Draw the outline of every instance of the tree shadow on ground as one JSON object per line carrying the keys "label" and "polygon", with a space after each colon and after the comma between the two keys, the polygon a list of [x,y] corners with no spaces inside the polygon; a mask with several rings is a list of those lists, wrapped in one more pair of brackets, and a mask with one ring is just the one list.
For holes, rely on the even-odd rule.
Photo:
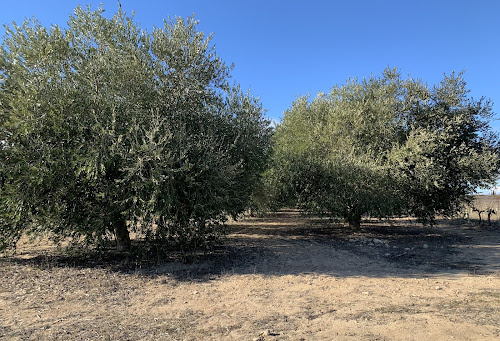
{"label": "tree shadow on ground", "polygon": [[392,221],[365,220],[362,230],[353,231],[342,224],[319,218],[303,217],[297,210],[283,210],[264,217],[253,217],[230,223],[230,232],[225,243],[208,254],[190,254],[186,263],[186,257],[174,252],[169,260],[143,262],[123,254],[110,253],[104,257],[98,258],[88,255],[69,256],[60,254],[42,254],[30,258],[8,257],[4,261],[44,268],[57,267],[91,267],[126,273],[133,273],[145,276],[170,276],[180,281],[206,281],[230,274],[244,275],[253,274],[272,276],[307,274],[317,274],[341,277],[361,276],[374,277],[409,277],[462,272],[466,271],[472,274],[485,274],[500,270],[499,252],[500,248],[497,242],[500,232],[497,228],[483,228],[457,220],[442,220],[434,227],[423,226],[408,219],[396,219]]}

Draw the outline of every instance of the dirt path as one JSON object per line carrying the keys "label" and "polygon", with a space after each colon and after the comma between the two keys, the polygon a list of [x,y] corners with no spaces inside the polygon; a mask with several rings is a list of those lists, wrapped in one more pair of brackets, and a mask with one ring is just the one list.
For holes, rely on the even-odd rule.
{"label": "dirt path", "polygon": [[234,224],[225,246],[202,261],[191,264],[173,262],[154,267],[129,269],[92,263],[77,265],[54,256],[46,256],[48,249],[22,248],[18,256],[0,261],[0,338],[10,340],[354,340],[498,340],[500,336],[500,258],[499,230],[447,221],[433,228],[428,228],[405,221],[398,221],[396,226],[375,222],[367,224],[365,229],[353,234],[341,226],[323,220],[301,218],[296,211],[284,211],[265,218],[250,218]]}

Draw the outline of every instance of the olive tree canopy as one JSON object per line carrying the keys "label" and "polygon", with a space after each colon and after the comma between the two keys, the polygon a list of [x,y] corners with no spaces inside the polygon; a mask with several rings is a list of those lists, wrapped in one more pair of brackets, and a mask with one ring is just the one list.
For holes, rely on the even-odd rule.
{"label": "olive tree canopy", "polygon": [[462,73],[445,76],[441,84],[431,87],[419,80],[402,78],[397,69],[386,69],[381,76],[361,80],[351,79],[343,86],[336,86],[326,94],[321,93],[310,102],[307,97],[297,99],[286,112],[276,131],[274,152],[270,169],[266,173],[267,191],[275,204],[296,204],[310,212],[323,213],[347,220],[352,227],[359,227],[362,215],[385,217],[405,214],[414,216],[425,222],[432,222],[436,214],[453,215],[478,187],[490,187],[496,182],[499,171],[498,139],[488,126],[492,115],[490,103],[483,99],[477,101],[469,98]]}
{"label": "olive tree canopy", "polygon": [[78,7],[65,28],[53,26],[48,29],[33,20],[7,26],[0,53],[0,247],[13,246],[23,233],[40,234],[48,232],[55,240],[68,237],[94,245],[101,245],[115,237],[120,250],[130,246],[129,232],[133,231],[164,246],[172,241],[190,249],[207,246],[221,234],[221,225],[228,216],[236,216],[243,211],[266,163],[270,147],[271,130],[258,100],[228,83],[230,68],[216,54],[208,36],[197,30],[194,18],[169,20],[151,32],[142,29],[121,10],[111,18],[104,17],[102,7],[94,11]]}

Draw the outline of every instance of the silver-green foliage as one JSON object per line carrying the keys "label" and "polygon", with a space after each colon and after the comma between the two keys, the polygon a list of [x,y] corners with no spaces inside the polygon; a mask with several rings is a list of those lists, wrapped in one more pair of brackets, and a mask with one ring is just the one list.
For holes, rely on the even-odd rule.
{"label": "silver-green foliage", "polygon": [[271,132],[259,101],[228,83],[230,68],[216,54],[210,38],[197,30],[194,18],[169,20],[149,34],[121,10],[111,18],[105,18],[102,7],[94,11],[78,7],[68,21],[67,30],[55,25],[48,29],[35,21],[27,21],[22,25],[7,26],[0,53],[0,247],[13,246],[22,233],[48,233],[56,239],[70,237],[100,246],[114,233],[123,249],[129,247],[128,231],[133,230],[163,244],[173,242],[185,248],[205,247],[221,235],[221,224],[228,215],[236,216],[246,208],[251,193],[265,165],[270,146]]}
{"label": "silver-green foliage", "polygon": [[359,226],[361,216],[365,214],[377,217],[409,214],[431,223],[436,214],[452,215],[477,187],[488,187],[495,183],[499,170],[499,159],[497,137],[488,126],[492,115],[490,103],[482,99],[478,101],[468,98],[462,73],[445,77],[441,84],[431,88],[419,80],[402,78],[396,69],[386,69],[380,77],[373,76],[361,81],[350,79],[344,86],[336,86],[327,94],[320,94],[310,102],[307,97],[299,98],[285,113],[281,124],[277,127],[272,165],[266,174],[267,191],[278,204],[296,204],[309,211],[344,218],[354,227]]}

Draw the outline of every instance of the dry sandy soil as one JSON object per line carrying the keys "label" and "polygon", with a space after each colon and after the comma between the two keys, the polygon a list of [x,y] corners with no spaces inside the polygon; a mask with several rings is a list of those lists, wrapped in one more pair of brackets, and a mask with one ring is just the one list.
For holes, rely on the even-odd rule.
{"label": "dry sandy soil", "polygon": [[452,221],[442,221],[438,226],[431,228],[405,221],[367,223],[361,232],[352,233],[346,227],[323,220],[304,218],[294,211],[284,211],[262,218],[249,218],[231,225],[232,230],[225,244],[214,253],[189,264],[177,261],[147,267],[111,260],[105,261],[81,260],[58,254],[54,249],[43,244],[38,246],[21,246],[17,255],[0,259],[0,339],[11,340],[454,340],[500,340],[500,230],[495,227],[484,227]]}

